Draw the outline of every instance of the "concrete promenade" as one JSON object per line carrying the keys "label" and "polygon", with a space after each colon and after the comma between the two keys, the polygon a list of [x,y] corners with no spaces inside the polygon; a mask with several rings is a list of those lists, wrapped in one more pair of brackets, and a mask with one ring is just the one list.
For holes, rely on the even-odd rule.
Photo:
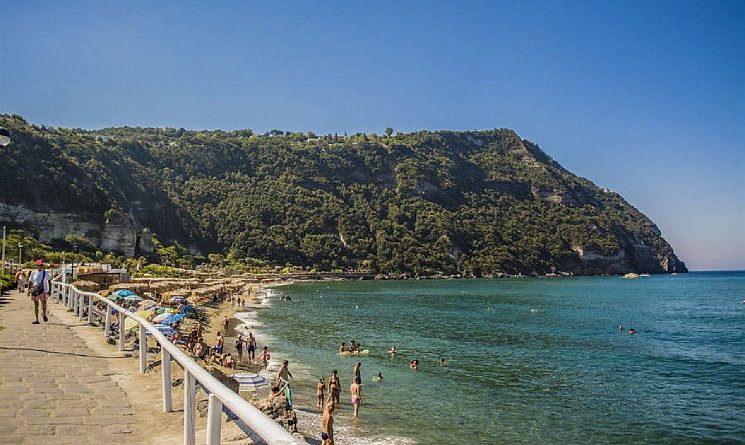
{"label": "concrete promenade", "polygon": [[[106,344],[100,327],[87,326],[59,303],[49,303],[49,322],[33,325],[33,304],[28,296],[12,291],[0,301],[0,444],[75,444],[156,444],[160,445],[183,444],[183,372],[178,366],[172,365],[174,384],[173,412],[163,414],[159,354],[149,354],[148,373],[139,374],[136,351],[119,352],[115,346]],[[254,443],[232,422],[226,423],[223,415],[223,444],[247,444]],[[206,424],[205,416],[200,412],[196,417],[197,443],[204,443]],[[197,392],[197,406],[206,408],[205,394]]]}
{"label": "concrete promenade", "polygon": [[28,296],[12,291],[0,303],[0,438],[0,442],[7,444],[21,443],[50,445],[60,443],[123,443],[132,435],[136,420],[126,395],[111,377],[118,373],[108,365],[111,360],[129,360],[112,348],[110,354],[103,354],[90,348],[74,331],[74,327],[84,324],[65,312],[61,305],[50,303],[51,312],[48,322],[33,326],[33,304]]}

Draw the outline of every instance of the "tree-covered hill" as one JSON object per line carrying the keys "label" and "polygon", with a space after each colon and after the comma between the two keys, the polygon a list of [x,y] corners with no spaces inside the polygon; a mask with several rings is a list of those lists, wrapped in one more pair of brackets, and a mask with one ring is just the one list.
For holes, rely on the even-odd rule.
{"label": "tree-covered hill", "polygon": [[[12,132],[13,143],[0,152],[0,219],[41,231],[41,236],[86,235],[98,244],[119,245],[123,252],[143,249],[141,234],[146,227],[162,241],[176,243],[203,254],[222,253],[237,259],[264,259],[279,265],[291,264],[321,269],[362,268],[378,272],[417,275],[455,274],[489,276],[501,273],[568,273],[579,274],[686,271],[653,222],[619,196],[567,171],[537,146],[507,129],[461,132],[443,131],[388,135],[360,134],[349,136],[304,134],[278,131],[255,135],[252,131],[187,131],[182,129],[114,128],[92,131],[35,126],[17,116],[1,115],[0,124]],[[55,226],[50,215],[72,215],[77,222],[68,228]],[[112,232],[113,224],[125,232]]]}

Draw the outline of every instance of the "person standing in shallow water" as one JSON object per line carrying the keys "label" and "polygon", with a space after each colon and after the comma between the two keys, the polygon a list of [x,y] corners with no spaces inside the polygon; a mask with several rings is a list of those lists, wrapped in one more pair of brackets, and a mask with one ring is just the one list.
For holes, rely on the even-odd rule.
{"label": "person standing in shallow water", "polygon": [[322,407],[324,406],[325,384],[324,379],[320,377],[318,385],[317,386],[317,405],[318,407]]}
{"label": "person standing in shallow water", "polygon": [[361,384],[362,379],[361,378],[361,362],[357,362],[354,368],[353,373],[354,377],[353,378],[354,383],[359,384]]}
{"label": "person standing in shallow water", "polygon": [[361,404],[361,385],[355,382],[350,385],[350,390],[351,402],[353,406],[354,410],[354,417],[358,417],[359,413],[359,408]]}
{"label": "person standing in shallow water", "polygon": [[336,369],[334,369],[331,374],[328,381],[329,387],[329,399],[334,402],[339,403],[340,399],[340,393],[341,387],[339,377]]}

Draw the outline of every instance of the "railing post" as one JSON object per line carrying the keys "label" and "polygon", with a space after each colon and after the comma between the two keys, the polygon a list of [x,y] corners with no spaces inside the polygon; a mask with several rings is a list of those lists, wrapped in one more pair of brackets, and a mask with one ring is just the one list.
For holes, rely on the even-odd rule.
{"label": "railing post", "polygon": [[163,412],[172,412],[172,391],[170,353],[161,344],[161,355],[162,377],[163,401]]}
{"label": "railing post", "polygon": [[70,290],[70,296],[72,300],[72,303],[71,308],[73,312],[73,314],[77,314],[77,306],[78,302],[77,293],[73,287],[71,287]]}
{"label": "railing post", "polygon": [[125,349],[125,324],[126,316],[125,314],[120,312],[119,315],[119,351],[124,351]]}
{"label": "railing post", "polygon": [[84,312],[85,304],[85,294],[80,293],[79,296],[79,309],[78,316],[80,320],[83,320],[85,316],[85,310]]}
{"label": "railing post", "polygon": [[184,445],[195,445],[195,384],[194,379],[190,372],[184,369]]}
{"label": "railing post", "polygon": [[140,373],[144,374],[146,370],[147,360],[147,348],[146,331],[143,325],[139,325],[139,357]]}
{"label": "railing post", "polygon": [[93,297],[89,295],[88,298],[88,312],[87,323],[90,325],[94,324],[93,323]]}
{"label": "railing post", "polygon": [[221,425],[222,403],[217,396],[213,394],[209,394],[208,399],[208,411],[207,430],[206,434],[207,438],[207,445],[220,445],[221,441]]}
{"label": "railing post", "polygon": [[108,338],[110,333],[111,321],[111,307],[107,305],[105,307],[106,313],[105,317],[104,330],[105,338]]}

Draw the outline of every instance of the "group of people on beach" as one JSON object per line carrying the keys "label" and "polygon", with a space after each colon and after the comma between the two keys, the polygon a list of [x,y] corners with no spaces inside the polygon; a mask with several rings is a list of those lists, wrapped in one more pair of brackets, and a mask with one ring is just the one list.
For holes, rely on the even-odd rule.
{"label": "group of people on beach", "polygon": [[[334,441],[333,422],[334,424],[333,414],[337,406],[340,405],[341,383],[337,368],[334,369],[328,379],[328,384],[322,377],[317,384],[317,407],[323,407],[322,422],[322,431],[321,433],[322,445],[333,445]],[[362,383],[361,362],[357,362],[353,369],[353,379],[349,389],[350,393],[350,398],[353,408],[353,416],[358,417],[362,400],[361,387]],[[376,377],[376,381],[382,382],[382,374],[378,373]],[[328,397],[325,396],[328,389]]]}

